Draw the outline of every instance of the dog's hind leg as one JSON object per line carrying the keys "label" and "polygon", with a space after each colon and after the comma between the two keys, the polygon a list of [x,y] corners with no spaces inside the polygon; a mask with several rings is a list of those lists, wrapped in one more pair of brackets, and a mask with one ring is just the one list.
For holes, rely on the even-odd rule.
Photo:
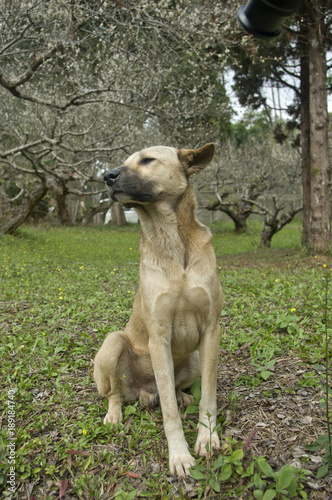
{"label": "dog's hind leg", "polygon": [[175,368],[175,382],[177,401],[180,406],[187,406],[194,403],[194,399],[192,395],[185,393],[181,390],[190,387],[200,376],[200,365],[199,354],[196,350],[192,355]]}
{"label": "dog's hind leg", "polygon": [[100,395],[107,398],[109,403],[108,411],[104,419],[104,425],[108,422],[114,424],[123,422],[121,406],[123,401],[123,397],[121,383],[121,379],[127,375],[119,373],[119,368],[121,372],[121,365],[124,365],[120,361],[127,351],[127,342],[123,335],[123,332],[111,332],[105,340],[97,354],[94,361],[94,376],[98,391]]}
{"label": "dog's hind leg", "polygon": [[179,389],[176,389],[176,396],[179,407],[180,406],[186,407],[194,403],[194,399],[193,396],[184,392]]}

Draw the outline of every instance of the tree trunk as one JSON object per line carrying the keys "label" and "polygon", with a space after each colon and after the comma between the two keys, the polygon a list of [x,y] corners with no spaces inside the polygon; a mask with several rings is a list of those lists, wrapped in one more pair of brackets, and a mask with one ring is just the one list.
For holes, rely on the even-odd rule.
{"label": "tree trunk", "polygon": [[305,196],[309,194],[310,206],[306,208],[306,231],[304,243],[310,252],[326,252],[329,246],[331,238],[331,228],[330,224],[331,214],[331,199],[330,166],[328,142],[327,84],[326,49],[324,41],[324,16],[318,9],[313,9],[313,18],[309,26],[309,51],[309,71],[310,75],[309,86],[310,132],[310,164],[306,168],[310,167],[310,173],[306,170],[306,184],[310,178],[310,193],[307,184]]}
{"label": "tree trunk", "polygon": [[59,218],[62,225],[68,226],[72,225],[72,223],[67,205],[66,200],[67,195],[63,193],[57,193],[56,196],[57,207],[58,217]]}
{"label": "tree trunk", "polygon": [[88,210],[84,213],[82,217],[81,222],[83,226],[86,226],[91,219],[91,218],[100,213],[106,211],[110,208],[111,208],[115,201],[111,200],[107,202],[105,202],[97,207],[94,207]]}
{"label": "tree trunk", "polygon": [[263,227],[261,232],[260,241],[260,246],[270,248],[271,246],[271,242],[272,238],[276,231],[276,228],[271,225],[267,220],[267,217],[263,217]]}
{"label": "tree trunk", "polygon": [[45,182],[42,182],[35,190],[31,192],[29,197],[23,201],[21,205],[11,210],[10,214],[5,215],[1,217],[0,224],[0,232],[4,233],[11,234],[21,225],[25,222],[33,210],[40,200],[44,197],[48,190],[48,188]]}
{"label": "tree trunk", "polygon": [[3,186],[0,185],[0,226],[2,221],[3,220],[11,215],[11,207],[10,200],[7,195],[3,187]]}
{"label": "tree trunk", "polygon": [[275,207],[272,213],[263,217],[263,227],[261,233],[260,246],[270,248],[272,239],[275,234],[280,231],[283,227],[291,222],[297,213],[298,213],[304,208],[302,207],[294,208],[285,213],[278,217],[280,210],[275,206]]}
{"label": "tree trunk", "polygon": [[247,220],[251,212],[248,209],[241,213],[241,209],[245,204],[241,201],[236,205],[237,211],[231,209],[229,204],[224,204],[218,200],[218,201],[214,202],[204,206],[204,208],[210,211],[219,211],[224,213],[229,216],[234,223],[235,227],[234,229],[236,233],[247,233]]}
{"label": "tree trunk", "polygon": [[308,47],[309,43],[308,24],[308,17],[303,12],[304,20],[305,21],[300,23],[300,47],[301,53],[300,60],[301,70],[300,93],[300,97],[301,103],[300,107],[301,117],[301,125],[300,129],[301,139],[301,155],[303,202],[303,221],[302,244],[306,247],[308,246],[309,236],[310,203],[311,195],[310,161],[310,118],[309,95],[309,90],[310,86],[309,79],[309,68]]}
{"label": "tree trunk", "polygon": [[126,221],[123,208],[118,202],[116,202],[112,205],[111,210],[111,220],[112,224],[114,224],[118,226],[125,225]]}
{"label": "tree trunk", "polygon": [[239,214],[237,217],[232,219],[235,225],[235,232],[239,234],[243,233],[247,233],[247,220],[248,216],[244,216]]}

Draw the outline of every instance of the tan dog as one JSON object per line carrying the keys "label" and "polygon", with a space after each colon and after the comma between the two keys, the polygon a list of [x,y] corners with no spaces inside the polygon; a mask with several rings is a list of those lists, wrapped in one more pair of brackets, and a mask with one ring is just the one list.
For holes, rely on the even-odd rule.
{"label": "tan dog", "polygon": [[214,144],[208,144],[198,149],[188,150],[157,146],[145,149],[130,156],[122,166],[104,175],[112,198],[137,210],[141,224],[142,234],[140,249],[140,286],[134,302],[132,315],[124,331],[110,332],[96,356],[94,374],[99,394],[108,398],[109,406],[104,421],[115,424],[122,421],[121,404],[125,401],[139,399],[149,404],[156,403],[159,395],[163,416],[164,426],[169,448],[169,465],[171,474],[182,476],[190,473],[189,468],[196,463],[188,450],[176,402],[187,406],[193,398],[180,390],[190,386],[201,374],[202,378],[199,421],[206,425],[199,425],[195,453],[199,455],[206,455],[210,440],[213,448],[219,447],[219,438],[215,431],[210,439],[209,425],[213,429],[216,424],[216,381],[220,330],[218,323],[222,305],[221,287],[216,272],[216,261],[209,230],[196,219],[196,201],[194,193],[188,182],[189,175],[202,171],[210,162],[214,154]]}

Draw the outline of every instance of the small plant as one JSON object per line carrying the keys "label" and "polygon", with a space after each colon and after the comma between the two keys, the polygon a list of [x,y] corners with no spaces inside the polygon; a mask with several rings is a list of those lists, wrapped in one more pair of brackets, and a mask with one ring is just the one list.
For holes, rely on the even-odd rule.
{"label": "small plant", "polygon": [[130,492],[129,493],[122,490],[117,491],[115,494],[115,499],[118,500],[133,500],[136,498],[137,492],[139,490],[135,489]]}
{"label": "small plant", "polygon": [[274,472],[264,457],[254,458],[247,468],[246,473],[241,476],[252,478],[247,486],[249,488],[253,488],[253,495],[256,500],[271,500],[275,498],[279,499],[300,498],[307,499],[307,495],[303,488],[302,481],[309,472],[304,469],[296,469],[287,464],[282,467],[279,471]]}
{"label": "small plant", "polygon": [[236,411],[237,404],[240,398],[240,396],[237,391],[231,391],[229,395],[229,399],[230,405],[229,405],[232,411]]}
{"label": "small plant", "polygon": [[258,343],[254,343],[251,350],[252,359],[251,363],[256,369],[256,375],[259,381],[262,379],[265,381],[269,379],[273,374],[272,370],[275,364],[275,358],[274,360],[275,351],[274,346],[268,345],[264,345],[259,347]]}
{"label": "small plant", "polygon": [[[208,493],[211,489],[218,494],[221,490],[220,483],[226,482],[237,476],[240,477],[243,472],[242,460],[244,455],[244,451],[237,442],[226,436],[226,447],[224,454],[217,457],[213,461],[211,455],[209,452],[206,458],[206,464],[199,463],[190,469],[191,474],[194,479],[201,481],[202,487],[198,490],[199,498],[204,494],[204,498],[207,498]],[[212,429],[210,427],[210,436],[216,428]]]}
{"label": "small plant", "polygon": [[[258,500],[271,500],[275,498],[283,500],[294,498],[300,498],[307,499],[307,495],[303,487],[303,483],[307,475],[312,473],[304,469],[297,469],[292,467],[288,464],[284,465],[279,471],[274,472],[265,457],[256,457],[248,464],[245,463],[244,453],[248,446],[246,443],[251,441],[255,433],[254,431],[245,444],[239,443],[229,437],[226,437],[226,444],[222,454],[212,461],[209,454],[205,465],[201,462],[190,469],[192,477],[201,482],[201,488],[198,489],[199,498],[208,498],[208,495],[211,490],[215,493],[221,493],[221,483],[230,486],[240,484],[244,485],[247,479],[246,489],[252,489],[253,497]],[[240,486],[239,493],[244,486]]]}
{"label": "small plant", "polygon": [[323,458],[323,465],[318,469],[317,474],[317,478],[321,478],[327,475],[328,472],[332,467],[331,440],[329,434],[324,434],[326,435],[319,436],[316,441],[310,444],[303,447],[308,451],[314,452],[319,450],[325,448],[326,452]]}
{"label": "small plant", "polygon": [[301,378],[300,377],[297,384],[297,388],[306,387],[317,387],[321,384],[321,380],[316,376],[316,373],[313,369],[312,371],[308,373],[304,373]]}
{"label": "small plant", "polygon": [[273,374],[270,370],[274,367],[275,363],[275,359],[271,359],[271,360],[260,363],[258,362],[252,361],[252,365],[256,367],[258,377],[259,377],[265,381],[269,379]]}
{"label": "small plant", "polygon": [[[282,330],[288,333],[289,334],[294,334],[294,333],[301,336],[303,332],[303,328],[300,325],[300,318],[295,314],[285,314],[287,315],[282,315],[277,318],[276,321],[277,326]],[[292,308],[290,312],[293,312]]]}
{"label": "small plant", "polygon": [[264,345],[259,347],[258,343],[254,343],[251,349],[251,354],[252,358],[251,363],[256,369],[256,373],[252,376],[247,375],[243,375],[237,383],[238,386],[243,383],[254,388],[258,386],[261,382],[269,379],[273,374],[272,370],[276,362],[274,358],[275,352],[273,346],[269,345]]}

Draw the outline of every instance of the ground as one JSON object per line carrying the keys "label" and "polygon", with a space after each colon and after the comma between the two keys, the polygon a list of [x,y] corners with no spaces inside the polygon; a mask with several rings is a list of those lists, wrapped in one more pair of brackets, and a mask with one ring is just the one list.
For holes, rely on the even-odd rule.
{"label": "ground", "polygon": [[[240,236],[216,230],[214,242],[225,300],[220,323],[221,333],[217,399],[221,448],[210,461],[200,460],[194,478],[179,480],[169,475],[168,454],[160,409],[141,407],[135,402],[124,405],[124,423],[118,426],[104,426],[105,401],[98,397],[92,375],[94,355],[110,329],[122,328],[129,318],[138,281],[138,230],[119,232],[92,229],[27,230],[16,238],[5,238],[0,243],[0,274],[4,284],[4,296],[0,303],[1,404],[7,408],[9,391],[15,386],[16,464],[17,491],[11,496],[5,486],[8,470],[9,418],[4,411],[1,417],[0,485],[3,497],[22,500],[69,499],[131,500],[143,498],[163,499],[214,498],[253,499],[255,490],[250,484],[259,471],[249,472],[263,455],[275,473],[286,465],[312,472],[301,476],[302,491],[312,500],[332,498],[331,472],[318,480],[317,472],[323,465],[324,448],[309,451],[304,448],[327,433],[326,414],[320,405],[324,397],[324,353],[330,355],[324,336],[326,325],[328,340],[331,334],[329,295],[331,261],[328,257],[308,256],[297,247],[287,248],[283,237],[281,248],[257,250],[257,234]],[[186,438],[192,451],[197,433],[198,415],[197,402],[193,407],[181,411]],[[220,492],[206,485],[216,462]],[[221,479],[218,471],[233,455],[231,476]],[[236,464],[235,455],[240,456],[240,468]],[[301,498],[299,487],[294,498]],[[294,227],[288,233],[294,238]],[[328,306],[324,319],[324,303]],[[248,249],[239,254],[239,247]]]}
{"label": "ground", "polygon": [[[250,364],[250,356],[248,352],[248,346],[244,346],[232,355],[223,354],[219,368],[218,385],[218,407],[226,413],[226,421],[224,434],[244,442],[253,431],[257,431],[250,446],[250,455],[266,456],[273,469],[278,470],[285,464],[290,464],[295,467],[304,467],[313,473],[306,482],[309,499],[327,499],[332,497],[332,480],[330,476],[318,481],[315,477],[318,467],[322,465],[322,452],[309,453],[305,451],[304,444],[310,444],[320,436],[326,433],[326,424],[319,402],[323,396],[322,390],[306,385],[299,389],[299,378],[306,374],[310,377],[313,370],[305,370],[301,359],[291,354],[287,357],[276,358],[272,376],[266,381],[260,382],[255,388],[247,385],[236,386],[237,382],[244,376],[255,377],[255,369]],[[244,493],[243,498],[251,498],[250,493],[247,497]],[[233,400],[233,404],[229,404],[229,400]]]}

